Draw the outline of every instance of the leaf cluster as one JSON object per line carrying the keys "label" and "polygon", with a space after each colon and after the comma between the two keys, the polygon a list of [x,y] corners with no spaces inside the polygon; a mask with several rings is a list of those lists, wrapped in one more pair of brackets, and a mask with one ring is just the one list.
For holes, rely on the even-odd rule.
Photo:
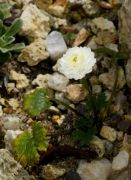
{"label": "leaf cluster", "polygon": [[51,103],[48,96],[48,92],[47,89],[41,88],[37,88],[32,92],[30,93],[25,95],[24,98],[23,105],[23,109],[28,111],[28,113],[32,116],[36,116],[40,114],[42,112],[46,111],[51,105]]}
{"label": "leaf cluster", "polygon": [[17,136],[15,140],[14,140],[12,145],[14,154],[15,154],[16,158],[22,165],[26,166],[28,163],[28,165],[32,165],[37,162],[38,162],[39,158],[39,154],[38,151],[46,151],[48,144],[46,138],[46,130],[45,130],[40,122],[33,122],[32,125],[32,131],[25,131],[21,134]]}
{"label": "leaf cluster", "polygon": [[9,27],[4,24],[4,19],[5,19],[10,16],[9,7],[8,9],[8,4],[4,3],[0,3],[0,65],[1,65],[5,62],[11,57],[11,53],[12,51],[17,52],[24,48],[25,47],[24,43],[15,43],[15,36],[20,30],[22,26],[22,20],[20,19],[15,19],[11,26],[9,26]]}
{"label": "leaf cluster", "polygon": [[77,143],[78,143],[82,146],[89,144],[93,137],[97,132],[97,130],[96,126],[94,122],[94,119],[91,117],[84,118],[80,117],[81,118],[77,118],[75,124],[75,129],[72,134],[73,140]]}

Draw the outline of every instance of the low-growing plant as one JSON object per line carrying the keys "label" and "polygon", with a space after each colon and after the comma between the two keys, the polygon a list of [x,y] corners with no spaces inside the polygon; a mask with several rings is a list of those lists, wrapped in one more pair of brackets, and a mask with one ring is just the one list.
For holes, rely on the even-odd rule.
{"label": "low-growing plant", "polygon": [[11,26],[9,26],[9,27],[4,24],[4,20],[9,17],[10,17],[9,7],[8,4],[4,3],[0,3],[0,65],[1,65],[11,58],[11,52],[18,52],[25,47],[25,44],[23,43],[17,43],[16,44],[15,39],[16,41],[15,36],[20,30],[22,26],[22,20],[20,19],[19,18],[14,20]]}
{"label": "low-growing plant", "polygon": [[28,165],[32,165],[37,162],[38,162],[39,158],[39,154],[38,151],[46,151],[46,150],[48,146],[48,142],[46,138],[46,131],[45,129],[40,122],[33,122],[31,128],[31,130],[27,130],[22,133],[16,137],[16,138],[13,142],[13,151],[17,160],[23,165],[25,166]]}
{"label": "low-growing plant", "polygon": [[[89,93],[89,96],[84,101],[85,111],[81,113],[76,109],[67,104],[54,98],[50,99],[48,95],[48,92],[46,88],[37,88],[24,96],[23,109],[25,110],[33,117],[40,115],[40,113],[48,110],[52,103],[56,102],[55,103],[64,105],[67,109],[72,111],[73,115],[72,119],[74,120],[71,128],[65,131],[66,133],[64,134],[64,129],[61,131],[58,130],[54,135],[60,136],[58,135],[66,134],[70,135],[78,146],[85,146],[89,144],[94,135],[98,134],[102,126],[104,119],[108,116],[109,108],[116,91],[118,78],[118,61],[127,57],[121,53],[105,48],[97,50],[97,53],[104,53],[104,55],[111,56],[114,61],[116,70],[114,83],[111,95],[108,102],[104,93],[94,94],[92,92],[92,87],[88,79],[87,74],[82,80],[81,78],[80,82]],[[38,150],[46,150],[47,145],[45,129],[44,131],[43,127],[39,124],[35,123],[32,127],[32,132],[26,131],[18,136],[14,141],[13,145],[13,149],[17,156],[20,162],[25,165],[28,164],[32,164],[39,160],[39,155]],[[76,61],[79,61],[75,53],[76,60],[74,63],[78,63]],[[47,134],[52,137],[54,136],[53,132],[52,134]],[[72,68],[77,68],[77,66],[72,66]],[[75,69],[74,72],[75,74],[77,69]],[[78,56],[79,59],[82,56]],[[75,77],[73,73],[71,75]],[[71,58],[72,61],[72,55]]]}

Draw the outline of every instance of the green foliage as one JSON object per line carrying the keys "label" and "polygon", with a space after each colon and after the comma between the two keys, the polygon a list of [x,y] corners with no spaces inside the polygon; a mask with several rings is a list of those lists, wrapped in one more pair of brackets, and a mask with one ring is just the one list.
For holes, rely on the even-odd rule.
{"label": "green foliage", "polygon": [[67,32],[67,33],[63,35],[65,40],[68,45],[71,45],[75,39],[76,38],[76,34],[72,32]]}
{"label": "green foliage", "polygon": [[97,132],[96,127],[94,123],[94,119],[91,117],[85,118],[81,118],[81,117],[77,119],[76,118],[75,129],[76,130],[74,130],[72,135],[73,139],[76,143],[78,143],[82,146],[89,144],[93,137],[96,133]]}
{"label": "green foliage", "polygon": [[96,111],[99,112],[105,107],[107,103],[105,94],[103,93],[99,93],[98,95],[94,95],[90,96],[87,102],[87,106],[88,110],[93,110],[95,108]]}
{"label": "green foliage", "polygon": [[128,54],[126,53],[121,52],[117,52],[108,48],[107,48],[103,47],[105,48],[100,48],[95,50],[96,53],[99,54],[103,54],[108,56],[111,57],[116,60],[120,60],[127,59],[128,58]]}
{"label": "green foliage", "polygon": [[48,97],[47,93],[47,89],[41,88],[36,88],[34,91],[29,94],[25,95],[23,105],[24,110],[27,110],[30,115],[32,116],[36,116],[40,114],[42,112],[47,110],[51,105],[51,103]]}
{"label": "green foliage", "polygon": [[10,18],[9,5],[6,3],[0,3],[0,58],[1,56],[0,61],[0,65],[1,65],[5,62],[11,57],[11,52],[13,52],[11,51],[18,52],[24,48],[25,47],[24,43],[15,43],[15,37],[14,37],[20,30],[22,26],[22,20],[18,19],[15,19],[10,27],[7,27],[4,23],[4,19],[8,18],[9,16]]}
{"label": "green foliage", "polygon": [[16,138],[13,142],[13,151],[15,155],[17,160],[23,165],[25,166],[28,165],[32,165],[37,162],[38,162],[39,158],[38,150],[39,151],[46,151],[48,144],[46,138],[46,131],[43,127],[41,123],[37,122],[33,122],[32,127],[32,131],[26,131],[16,137]]}
{"label": "green foliage", "polygon": [[0,19],[4,20],[5,19],[10,17],[11,16],[10,9],[10,5],[7,3],[0,3]]}

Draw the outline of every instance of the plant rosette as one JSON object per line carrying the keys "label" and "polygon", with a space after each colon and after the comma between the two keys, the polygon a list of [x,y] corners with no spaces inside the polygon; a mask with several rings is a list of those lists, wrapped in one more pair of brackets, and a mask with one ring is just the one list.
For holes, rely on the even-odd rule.
{"label": "plant rosette", "polygon": [[87,74],[91,72],[92,72],[93,66],[94,66],[96,62],[96,58],[95,57],[94,52],[92,52],[90,48],[86,47],[72,47],[74,48],[69,48],[65,54],[58,60],[56,64],[53,68],[54,70],[59,72],[66,76],[69,79],[74,79],[76,80],[81,79]]}

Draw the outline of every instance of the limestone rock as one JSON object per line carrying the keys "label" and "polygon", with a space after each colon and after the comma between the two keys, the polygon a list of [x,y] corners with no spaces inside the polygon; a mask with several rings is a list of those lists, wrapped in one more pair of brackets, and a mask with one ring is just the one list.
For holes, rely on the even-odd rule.
{"label": "limestone rock", "polygon": [[98,5],[99,4],[91,0],[85,0],[83,4],[83,8],[86,14],[90,17],[91,17],[97,14],[98,12],[99,14],[100,9]]}
{"label": "limestone rock", "polygon": [[18,130],[7,130],[5,134],[4,139],[6,149],[11,150],[12,150],[12,143],[15,138],[24,131]]}
{"label": "limestone rock", "polygon": [[43,60],[47,59],[49,57],[49,53],[46,51],[45,42],[43,39],[36,39],[35,41],[25,47],[21,52],[21,53],[18,58],[18,61],[23,62],[28,62],[26,63],[30,66],[32,66],[36,65]]}
{"label": "limestone rock", "polygon": [[105,149],[104,144],[102,140],[96,136],[94,136],[90,143],[91,147],[96,150],[97,153],[99,158],[102,158],[105,152]]}
{"label": "limestone rock", "polygon": [[46,47],[50,55],[51,59],[55,60],[59,60],[57,59],[59,58],[66,52],[67,48],[66,44],[63,37],[61,33],[57,31],[52,31],[47,37],[46,41],[47,45],[47,47]]}
{"label": "limestone rock", "polygon": [[19,103],[18,99],[14,98],[10,98],[8,101],[8,103],[12,108],[13,110],[17,110],[18,106],[19,108]]}
{"label": "limestone rock", "polygon": [[20,128],[22,124],[22,120],[17,116],[12,114],[7,114],[6,116],[6,114],[2,116],[0,122],[1,120],[2,127],[3,125],[4,130],[16,130]]}
{"label": "limestone rock", "polygon": [[9,75],[10,80],[12,80],[16,81],[16,87],[17,89],[21,89],[25,88],[29,85],[29,81],[26,76],[25,74],[17,73],[16,71],[12,70],[10,72],[10,77]]}
{"label": "limestone rock", "polygon": [[4,149],[0,149],[0,158],[1,156],[0,161],[0,179],[3,180],[19,180],[17,179],[22,180],[22,179],[26,180],[29,180],[30,178],[30,177],[26,170],[24,170],[20,164],[16,161],[14,159],[8,150]]}
{"label": "limestone rock", "polygon": [[47,164],[49,165],[44,166],[42,170],[42,174],[45,180],[54,180],[58,178],[59,178],[65,174],[65,169],[60,167],[55,167],[57,166],[53,165]]}
{"label": "limestone rock", "polygon": [[24,36],[28,37],[29,40],[32,41],[35,39],[40,38],[46,38],[46,37],[48,34],[50,30],[49,19],[49,17],[43,12],[39,10],[36,6],[37,5],[32,4],[28,4],[28,5],[24,7],[23,13],[22,13],[20,18],[23,22],[23,25],[21,31],[20,35],[21,33]]}
{"label": "limestone rock", "polygon": [[88,163],[85,161],[84,160],[80,161],[77,171],[79,174],[81,178],[81,180],[107,180],[107,178],[111,170],[111,164],[109,160],[105,159],[100,159],[102,160],[95,160],[89,163]]}
{"label": "limestone rock", "polygon": [[108,19],[101,17],[96,17],[98,18],[94,18],[92,21],[92,23],[91,27],[93,32],[102,31],[106,31],[106,30],[112,33],[113,32],[115,32],[115,27],[112,21],[109,21]]}
{"label": "limestone rock", "polygon": [[121,170],[127,167],[129,162],[129,156],[128,152],[127,152],[123,150],[124,151],[121,151],[117,154],[118,155],[113,158],[112,166],[112,169],[116,171]]}
{"label": "limestone rock", "polygon": [[47,87],[47,83],[50,75],[48,74],[42,75],[44,74],[38,74],[36,78],[36,80],[35,78],[32,82],[33,85],[38,85],[40,87],[44,87],[42,88]]}
{"label": "limestone rock", "polygon": [[108,126],[103,126],[100,132],[100,135],[104,138],[112,142],[114,142],[116,140],[117,136],[116,130],[115,129]]}
{"label": "limestone rock", "polygon": [[[103,85],[104,84],[108,89],[112,89],[112,88],[114,84],[115,78],[115,71],[112,67],[112,69],[110,69],[108,73],[106,73],[100,74],[99,79],[100,83],[101,81]],[[119,66],[118,73],[118,77],[117,88],[119,89],[123,88],[123,87],[126,83],[124,72],[122,68],[120,67]]]}
{"label": "limestone rock", "polygon": [[67,78],[64,76],[58,73],[54,73],[54,74],[50,76],[48,80],[48,84],[49,88],[59,91],[64,91],[66,87],[69,82],[68,78]]}
{"label": "limestone rock", "polygon": [[77,103],[85,99],[87,95],[87,90],[84,88],[83,87],[81,84],[71,84],[67,86],[65,90],[65,96],[70,100],[75,103]]}

